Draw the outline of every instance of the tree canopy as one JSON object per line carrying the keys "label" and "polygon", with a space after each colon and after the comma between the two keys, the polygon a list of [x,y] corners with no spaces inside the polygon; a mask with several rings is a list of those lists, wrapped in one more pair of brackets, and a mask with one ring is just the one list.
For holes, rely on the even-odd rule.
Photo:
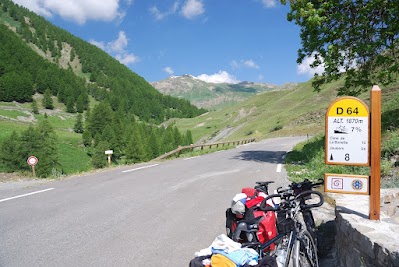
{"label": "tree canopy", "polygon": [[[298,52],[298,63],[302,63],[306,57],[314,57],[313,67],[324,66],[324,72],[320,75],[316,74],[313,85],[316,90],[320,90],[320,85],[345,77],[345,86],[339,89],[339,94],[357,95],[368,89],[374,84],[386,85],[394,81],[399,71],[397,40],[399,33],[399,5],[397,1],[389,0],[361,0],[357,1],[349,0],[290,0],[290,11],[287,16],[288,21],[294,21],[300,28],[300,34],[302,45]],[[284,5],[289,1],[280,0]]]}
{"label": "tree canopy", "polygon": [[54,25],[27,9],[16,4],[10,0],[1,0],[0,8],[0,101],[8,101],[28,102],[32,101],[32,95],[37,92],[42,94],[50,88],[52,96],[56,96],[58,100],[66,105],[66,111],[72,113],[77,112],[81,113],[88,108],[90,94],[98,101],[103,101],[109,103],[113,111],[121,110],[126,115],[133,114],[143,121],[159,124],[173,117],[195,117],[206,111],[195,107],[186,100],[163,95],[152,86],[143,78],[99,48],[85,41]]}

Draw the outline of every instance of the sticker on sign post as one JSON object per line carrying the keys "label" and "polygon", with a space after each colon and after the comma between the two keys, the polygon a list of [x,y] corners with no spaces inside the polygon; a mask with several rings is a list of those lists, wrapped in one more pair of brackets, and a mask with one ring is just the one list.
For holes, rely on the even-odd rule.
{"label": "sticker on sign post", "polygon": [[326,112],[326,129],[325,134],[326,138],[325,145],[325,164],[362,166],[369,166],[369,110],[366,104],[362,101],[354,97],[341,97],[331,103]]}
{"label": "sticker on sign post", "polygon": [[359,175],[337,174],[332,174],[326,173],[325,175],[324,184],[325,192],[339,193],[350,194],[358,194],[369,195],[369,176]]}

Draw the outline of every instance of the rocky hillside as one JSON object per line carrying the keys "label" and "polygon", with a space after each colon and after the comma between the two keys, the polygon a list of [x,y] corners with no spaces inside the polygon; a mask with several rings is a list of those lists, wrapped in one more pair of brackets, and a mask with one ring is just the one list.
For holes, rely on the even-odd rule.
{"label": "rocky hillside", "polygon": [[297,85],[292,83],[279,86],[273,84],[248,82],[246,81],[236,84],[226,83],[213,83],[207,82],[191,75],[185,75],[181,76],[172,76],[167,79],[160,81],[151,83],[154,87],[162,93],[176,97],[186,99],[198,107],[209,109],[218,109],[244,100],[261,93],[270,91],[288,89],[292,88]]}

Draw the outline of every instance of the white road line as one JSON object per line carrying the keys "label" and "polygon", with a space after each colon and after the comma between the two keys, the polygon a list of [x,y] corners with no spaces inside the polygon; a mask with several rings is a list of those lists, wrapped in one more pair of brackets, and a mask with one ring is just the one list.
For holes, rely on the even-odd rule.
{"label": "white road line", "polygon": [[137,170],[153,167],[158,165],[160,164],[154,164],[152,165],[151,165],[140,167],[133,169],[122,171],[122,173],[132,172]]}
{"label": "white road line", "polygon": [[281,172],[282,168],[282,164],[277,164],[276,172],[279,173]]}
{"label": "white road line", "polygon": [[201,157],[199,156],[195,156],[193,157],[185,158],[182,160],[189,160]]}
{"label": "white road line", "polygon": [[36,194],[41,193],[55,189],[53,188],[48,188],[48,189],[37,191],[25,194],[12,197],[3,199],[0,200],[0,202],[4,202],[6,201],[15,199]]}

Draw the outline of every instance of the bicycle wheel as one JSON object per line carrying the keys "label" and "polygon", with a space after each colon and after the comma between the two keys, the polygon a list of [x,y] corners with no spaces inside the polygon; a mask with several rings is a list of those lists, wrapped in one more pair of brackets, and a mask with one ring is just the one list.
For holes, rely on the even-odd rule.
{"label": "bicycle wheel", "polygon": [[297,238],[295,241],[294,246],[292,252],[292,259],[294,267],[319,267],[318,259],[317,250],[316,246],[311,234],[305,229],[302,233],[298,234]]}

